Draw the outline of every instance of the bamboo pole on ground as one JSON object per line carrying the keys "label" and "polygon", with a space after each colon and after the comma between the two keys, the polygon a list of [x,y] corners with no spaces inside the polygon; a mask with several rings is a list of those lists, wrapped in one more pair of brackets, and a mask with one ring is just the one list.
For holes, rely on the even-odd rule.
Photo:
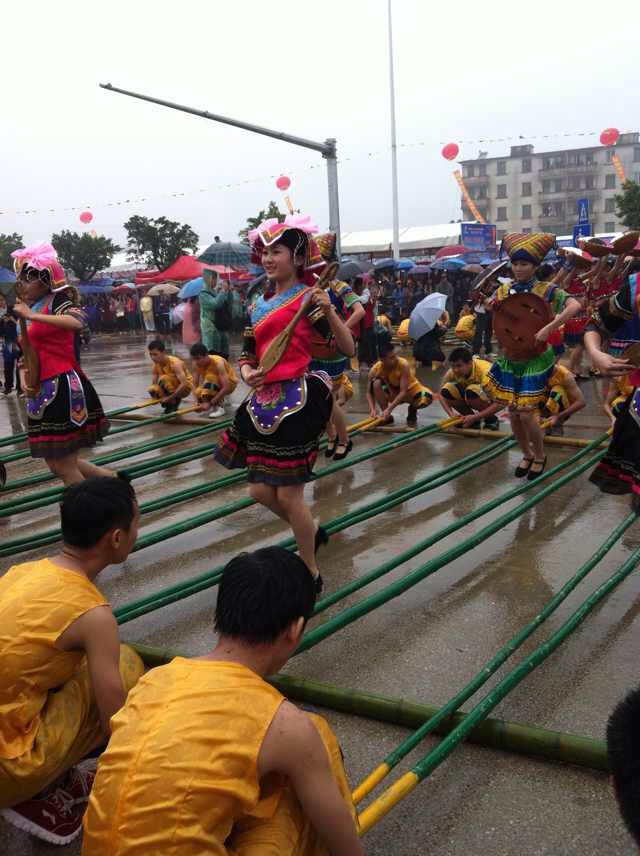
{"label": "bamboo pole on ground", "polygon": [[[493,718],[488,718],[470,732],[468,741],[486,747],[530,757],[580,766],[599,771],[608,771],[606,747],[603,741],[571,734],[567,734]],[[416,729],[440,710],[437,706],[400,699],[287,675],[276,675],[267,680],[290,700],[319,706],[339,712],[370,719],[401,727]],[[138,652],[145,664],[151,668],[164,665],[177,656],[187,656],[169,649],[160,649],[137,643],[127,643]],[[437,727],[436,734],[445,735],[465,719],[465,713],[457,713]]]}
{"label": "bamboo pole on ground", "polygon": [[603,583],[594,590],[557,630],[538,646],[513,669],[504,676],[444,739],[410,770],[397,780],[365,809],[359,817],[361,834],[365,833],[382,818],[445,760],[458,745],[469,736],[474,727],[487,718],[489,713],[518,685],[550,656],[584,621],[598,604],[633,572],[640,561],[640,547],[638,547],[620,567]]}

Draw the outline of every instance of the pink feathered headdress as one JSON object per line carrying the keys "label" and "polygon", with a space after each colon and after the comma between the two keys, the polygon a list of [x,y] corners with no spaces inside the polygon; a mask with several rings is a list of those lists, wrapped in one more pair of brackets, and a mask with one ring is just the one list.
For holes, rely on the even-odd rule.
{"label": "pink feathered headdress", "polygon": [[10,254],[14,260],[14,270],[18,279],[26,266],[39,271],[48,273],[48,284],[46,278],[42,278],[42,282],[50,285],[53,291],[58,291],[67,286],[65,272],[57,257],[54,247],[50,243],[43,242],[14,251]]}
{"label": "pink feathered headdress", "polygon": [[275,218],[270,218],[264,221],[255,229],[250,231],[248,235],[252,250],[252,261],[257,264],[261,264],[263,247],[274,245],[287,231],[294,231],[301,233],[300,248],[306,245],[305,258],[305,269],[309,270],[320,266],[324,263],[318,247],[312,237],[318,230],[317,225],[312,222],[309,215],[295,214],[288,214],[282,224]]}

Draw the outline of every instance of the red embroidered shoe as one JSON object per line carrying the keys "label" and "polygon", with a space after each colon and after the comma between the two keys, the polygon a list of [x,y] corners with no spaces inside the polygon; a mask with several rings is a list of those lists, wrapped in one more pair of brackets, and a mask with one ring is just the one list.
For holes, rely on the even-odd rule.
{"label": "red embroidered shoe", "polygon": [[74,840],[81,832],[85,803],[76,803],[75,798],[64,788],[56,787],[10,808],[2,809],[0,813],[7,822],[32,835],[51,844],[64,845]]}

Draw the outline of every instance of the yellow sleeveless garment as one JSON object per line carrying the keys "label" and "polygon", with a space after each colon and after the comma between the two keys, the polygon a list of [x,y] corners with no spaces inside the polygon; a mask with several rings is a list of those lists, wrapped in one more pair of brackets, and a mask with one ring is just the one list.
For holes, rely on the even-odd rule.
{"label": "yellow sleeveless garment", "polygon": [[250,669],[235,663],[176,658],[169,664],[149,671],[129,694],[125,707],[112,718],[112,738],[100,762],[85,820],[83,856],[147,856],[169,852],[185,856],[228,854],[225,844],[236,821],[246,816],[269,817],[276,811],[281,789],[261,801],[256,762],[263,738],[284,697]]}
{"label": "yellow sleeveless garment", "polygon": [[400,387],[401,376],[405,365],[408,366],[408,381],[407,398],[411,399],[423,390],[430,391],[420,383],[416,377],[414,369],[409,361],[402,357],[397,357],[396,363],[392,369],[387,370],[382,361],[378,361],[373,367],[373,377],[382,379],[397,393]]}
{"label": "yellow sleeveless garment", "polygon": [[58,650],[54,643],[74,620],[93,608],[107,604],[106,599],[87,578],[45,559],[13,566],[0,579],[0,759],[15,759],[27,752],[33,745],[40,723],[40,714],[47,700],[49,691],[68,682],[80,666],[84,653]]}
{"label": "yellow sleeveless garment", "polygon": [[202,384],[208,383],[212,383],[220,388],[222,384],[219,366],[223,366],[229,381],[235,389],[238,382],[238,378],[234,369],[228,361],[221,357],[216,355],[209,356],[209,364],[201,375],[200,378]]}

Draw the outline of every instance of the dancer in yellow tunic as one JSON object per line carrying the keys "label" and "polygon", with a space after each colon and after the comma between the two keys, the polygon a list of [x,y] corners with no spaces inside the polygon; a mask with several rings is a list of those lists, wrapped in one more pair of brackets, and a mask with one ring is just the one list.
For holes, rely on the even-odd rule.
{"label": "dancer in yellow tunic", "polygon": [[564,366],[556,364],[552,373],[547,382],[547,390],[548,396],[541,408],[541,416],[550,422],[546,430],[546,434],[560,436],[564,434],[563,424],[574,414],[586,406],[585,399],[576,381],[574,374]]}
{"label": "dancer in yellow tunic", "polygon": [[195,388],[194,394],[199,404],[199,410],[204,412],[209,411],[209,418],[217,418],[224,415],[225,400],[236,388],[239,380],[233,368],[224,358],[217,355],[210,355],[203,343],[197,343],[191,347],[190,352],[194,366],[193,381]]}
{"label": "dancer in yellow tunic", "polygon": [[165,344],[159,339],[155,339],[148,344],[149,354],[153,363],[152,383],[148,390],[150,397],[159,399],[166,413],[174,412],[178,409],[180,400],[185,398],[193,391],[193,379],[182,359],[166,354]]}
{"label": "dancer in yellow tunic", "polygon": [[0,803],[2,817],[12,824],[52,844],[66,844],[78,835],[93,775],[83,766],[75,767],[88,753],[107,743],[110,717],[123,705],[126,694],[145,670],[135,652],[119,644],[117,624],[107,601],[92,582],[108,564],[123,563],[135,542],[139,517],[134,491],[127,481],[106,477],[92,477],[66,489],[61,506],[63,545],[59,555],[11,567],[0,580]]}
{"label": "dancer in yellow tunic", "polygon": [[101,760],[85,818],[83,856],[149,856],[167,853],[178,856],[356,856],[364,853],[357,834],[354,811],[337,741],[323,718],[300,711],[263,678],[280,670],[295,650],[316,601],[315,582],[301,558],[277,546],[234,557],[224,570],[218,594],[215,622],[219,640],[211,652],[192,660],[178,657],[144,676],[112,723],[112,738]]}
{"label": "dancer in yellow tunic", "polygon": [[381,341],[379,348],[380,359],[370,369],[368,380],[367,399],[371,417],[377,417],[377,404],[382,411],[381,416],[386,425],[393,423],[392,411],[401,403],[408,403],[407,425],[414,428],[417,423],[417,411],[430,405],[433,400],[433,392],[418,381],[413,368],[408,360],[397,355],[391,340]]}
{"label": "dancer in yellow tunic", "polygon": [[498,430],[499,424],[496,412],[502,408],[502,404],[491,402],[483,388],[492,364],[488,361],[474,356],[468,347],[461,346],[453,349],[449,357],[450,368],[444,376],[440,392],[441,403],[448,416],[452,417],[458,414],[464,416],[463,427],[470,427],[475,423],[484,419],[484,429]]}

